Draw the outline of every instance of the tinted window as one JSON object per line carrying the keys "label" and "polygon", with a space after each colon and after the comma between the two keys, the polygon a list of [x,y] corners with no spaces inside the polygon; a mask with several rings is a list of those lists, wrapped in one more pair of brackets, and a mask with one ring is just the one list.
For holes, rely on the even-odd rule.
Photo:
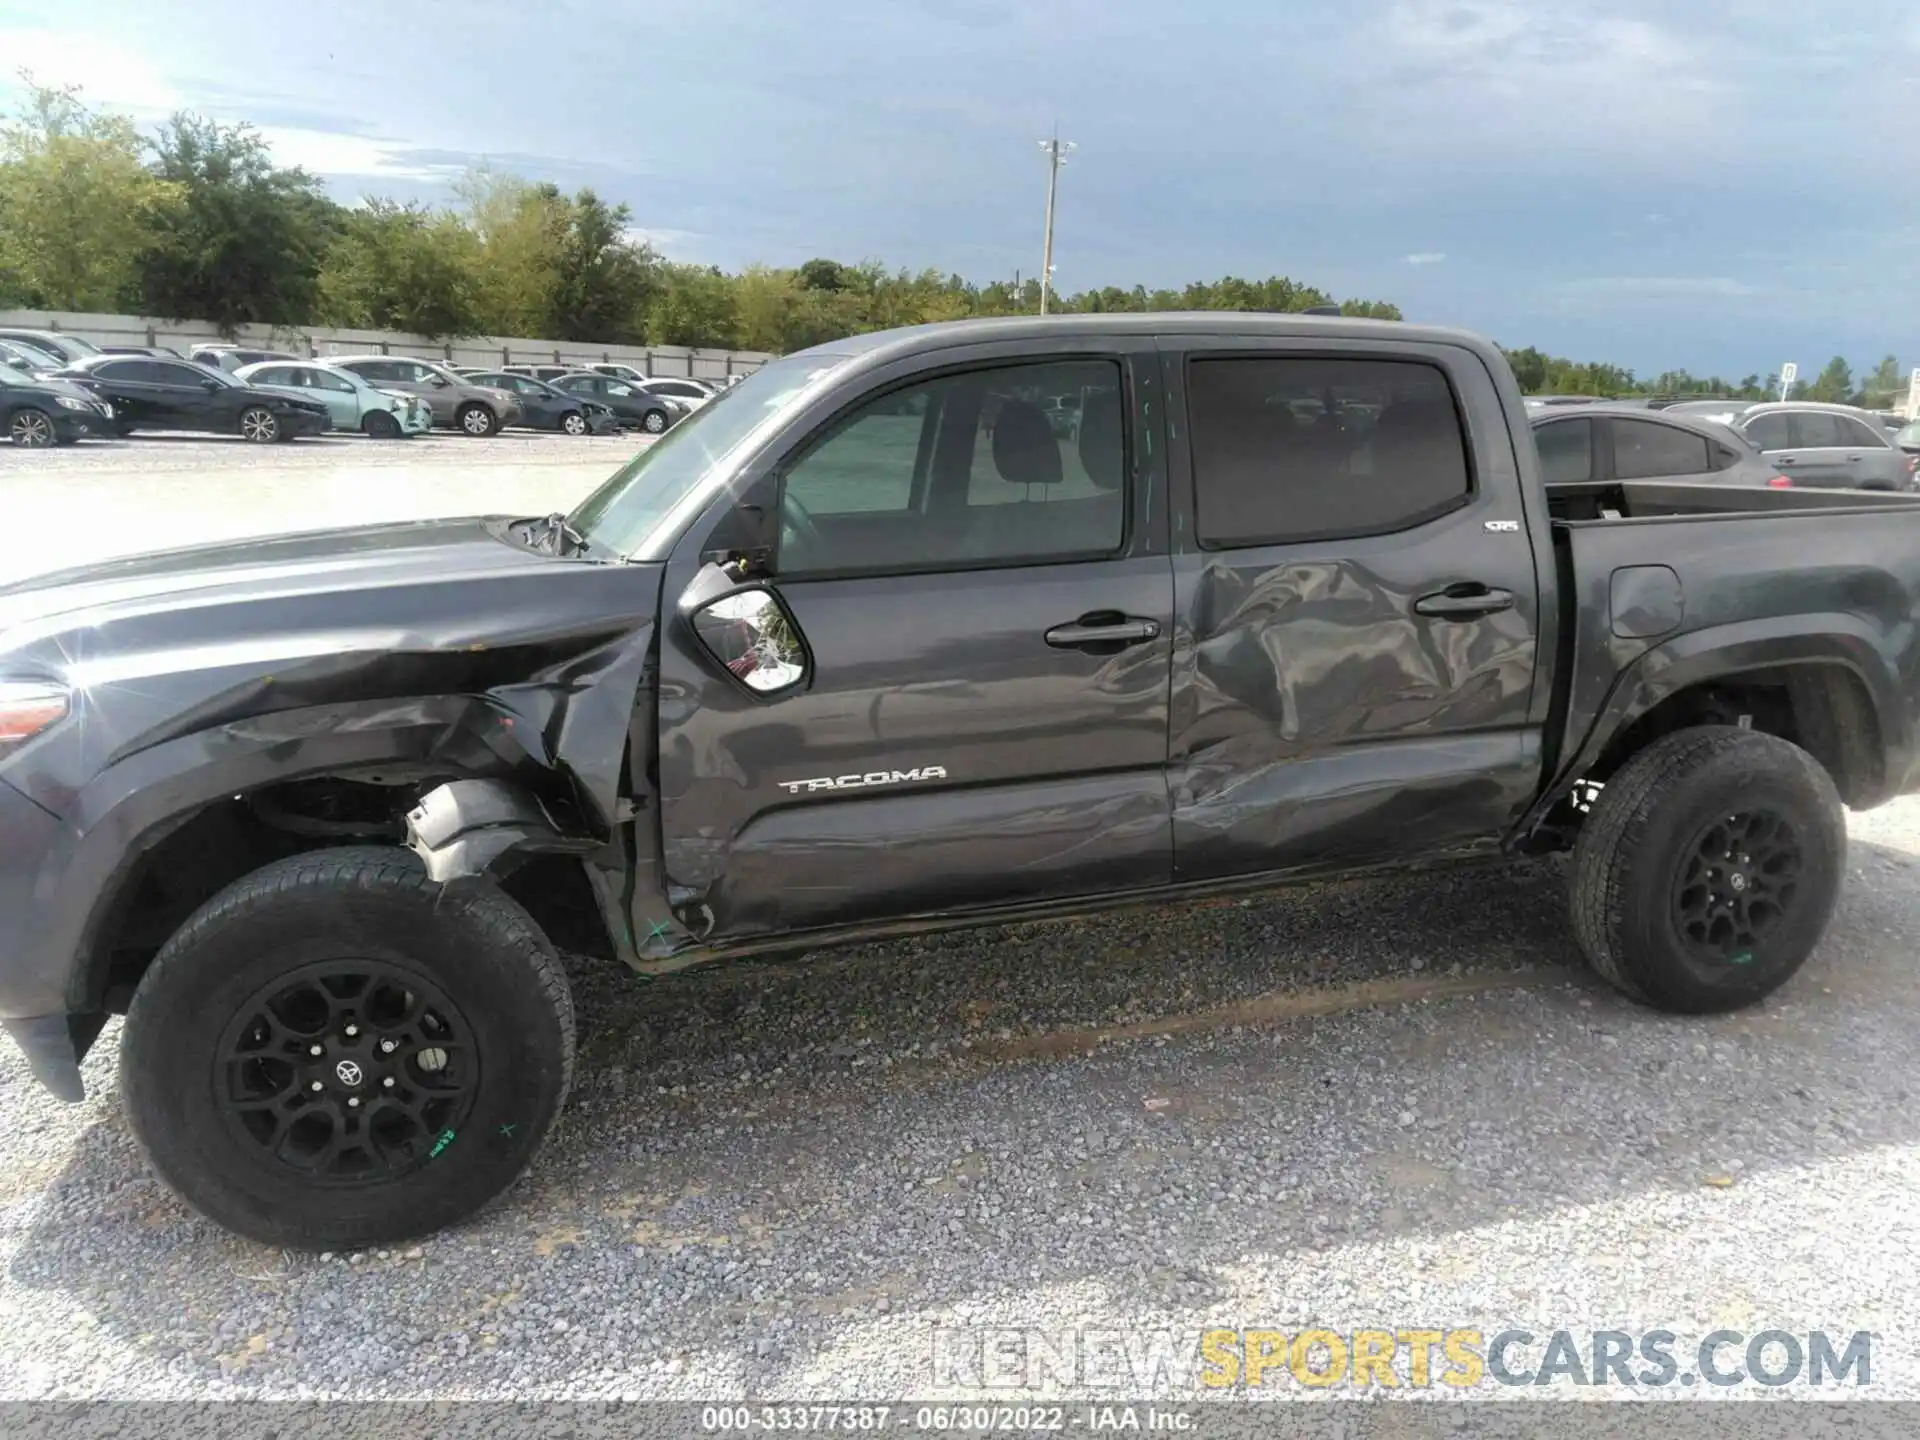
{"label": "tinted window", "polygon": [[1885,448],[1888,443],[1886,434],[1854,418],[1842,416],[1834,418],[1838,421],[1842,435],[1842,444],[1850,446],[1862,446],[1874,448]]}
{"label": "tinted window", "polygon": [[121,360],[103,364],[93,368],[89,373],[98,378],[114,381],[129,382],[149,382],[157,378],[152,372],[157,368],[149,361]]}
{"label": "tinted window", "polygon": [[1708,444],[1704,437],[1680,428],[1648,421],[1614,419],[1611,423],[1614,443],[1614,475],[1620,479],[1646,478],[1705,473],[1710,467]]}
{"label": "tinted window", "polygon": [[[1120,367],[1113,361],[1069,361],[999,367],[943,377],[881,395],[838,422],[787,470],[783,489],[780,566],[783,573],[955,568],[1112,554],[1123,541],[1125,508],[1123,416]],[[1045,401],[1069,393],[1078,400],[1072,420],[1050,418]]]}
{"label": "tinted window", "polygon": [[1471,490],[1464,437],[1445,375],[1436,367],[1421,363],[1370,359],[1197,359],[1189,366],[1189,404],[1199,539],[1209,549],[1405,529],[1464,503]]}
{"label": "tinted window", "polygon": [[224,377],[217,373],[201,367],[172,362],[148,362],[155,372],[155,380],[168,385],[198,387],[208,382],[217,383]]}
{"label": "tinted window", "polygon": [[1776,451],[1794,448],[1787,414],[1774,412],[1757,416],[1741,427],[1747,439],[1761,451]]}
{"label": "tinted window", "polygon": [[1582,418],[1541,425],[1534,430],[1541,462],[1544,481],[1550,485],[1582,482],[1592,479],[1592,421]]}
{"label": "tinted window", "polygon": [[396,372],[396,368],[391,362],[381,361],[357,361],[347,363],[342,366],[366,380],[378,383],[391,382],[400,378]]}
{"label": "tinted window", "polygon": [[1848,443],[1842,432],[1840,417],[1822,412],[1794,412],[1789,416],[1795,448],[1838,447]]}

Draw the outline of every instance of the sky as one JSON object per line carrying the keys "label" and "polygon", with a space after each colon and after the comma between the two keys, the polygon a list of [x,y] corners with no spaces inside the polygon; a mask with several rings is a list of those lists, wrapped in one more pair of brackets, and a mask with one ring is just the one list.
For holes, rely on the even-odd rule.
{"label": "sky", "polygon": [[701,263],[793,265],[817,255],[958,272],[978,281],[1038,272],[1047,167],[1036,141],[1057,129],[1077,146],[1061,175],[1054,264],[1061,290],[1284,274],[1342,296],[1393,300],[1414,320],[1452,324],[1575,358],[1738,377],[1794,361],[1807,373],[1839,353],[1860,370],[1889,353],[1920,361],[1920,8],[1894,0],[1831,7],[1803,0],[1155,0],[335,0],[309,7],[236,0],[0,0],[0,109],[16,108],[19,67],[153,125],[180,107],[259,127],[282,162],[312,169],[343,202],[374,194],[442,203],[465,168],[482,163],[622,201],[661,253]]}

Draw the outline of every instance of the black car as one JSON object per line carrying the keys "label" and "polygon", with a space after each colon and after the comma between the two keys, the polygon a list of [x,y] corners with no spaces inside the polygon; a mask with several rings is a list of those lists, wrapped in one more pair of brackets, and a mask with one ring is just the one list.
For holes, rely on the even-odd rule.
{"label": "black car", "polygon": [[103,437],[113,435],[112,411],[77,385],[62,380],[38,376],[15,365],[0,363],[0,431],[16,446],[35,448],[68,444],[89,436]]}
{"label": "black car", "polygon": [[683,402],[639,390],[627,382],[594,372],[577,372],[559,377],[551,382],[555,388],[577,397],[597,401],[612,411],[623,427],[638,428],[650,434],[662,434],[687,413]]}
{"label": "black car", "polygon": [[71,365],[58,373],[112,406],[115,431],[124,436],[140,430],[199,431],[236,434],[251,442],[274,442],[323,433],[332,427],[325,405],[248,386],[221,371],[188,362],[101,355]]}
{"label": "black car", "polygon": [[464,377],[477,384],[496,387],[513,393],[520,401],[524,424],[529,428],[579,435],[616,433],[621,427],[618,418],[608,406],[596,400],[566,393],[544,382],[522,374],[504,371],[462,370]]}

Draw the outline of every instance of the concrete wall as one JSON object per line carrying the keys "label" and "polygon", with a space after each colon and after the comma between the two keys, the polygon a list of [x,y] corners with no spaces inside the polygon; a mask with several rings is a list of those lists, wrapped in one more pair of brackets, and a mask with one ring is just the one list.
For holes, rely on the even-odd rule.
{"label": "concrete wall", "polygon": [[208,322],[174,322],[144,317],[76,313],[0,310],[0,328],[27,328],[68,332],[101,346],[169,346],[184,354],[194,344],[225,340],[322,358],[330,354],[383,353],[438,359],[452,364],[490,366],[514,363],[584,363],[612,361],[630,364],[652,375],[712,378],[753,371],[771,357],[763,353],[664,346],[640,347],[578,344],[526,338],[476,337],[442,342],[397,332],[319,327],[242,326],[234,337],[221,336]]}

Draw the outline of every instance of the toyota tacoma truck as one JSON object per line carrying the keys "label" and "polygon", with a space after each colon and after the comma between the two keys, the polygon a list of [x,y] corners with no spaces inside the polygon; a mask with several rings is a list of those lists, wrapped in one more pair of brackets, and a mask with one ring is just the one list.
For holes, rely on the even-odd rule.
{"label": "toyota tacoma truck", "polygon": [[1635,482],[1544,487],[1521,393],[1494,345],[1452,330],[1334,318],[1205,314],[971,321],[853,338],[774,361],[644,450],[568,514],[395,523],[196,548],[61,571],[0,591],[0,1018],[47,1088],[80,1099],[80,1061],[110,1015],[122,1014],[118,1088],[156,1171],[203,1214],[262,1242],[320,1249],[370,1245],[449,1225],[491,1199],[526,1167],[565,1099],[574,1062],[575,1014],[550,934],[585,909],[618,962],[647,977],[734,957],[1429,863],[1569,850],[1572,930],[1597,972],[1633,999],[1676,1012],[1712,1012],[1765,997],[1802,966],[1826,927],[1844,876],[1845,812],[1916,789],[1920,511],[1901,496]]}

